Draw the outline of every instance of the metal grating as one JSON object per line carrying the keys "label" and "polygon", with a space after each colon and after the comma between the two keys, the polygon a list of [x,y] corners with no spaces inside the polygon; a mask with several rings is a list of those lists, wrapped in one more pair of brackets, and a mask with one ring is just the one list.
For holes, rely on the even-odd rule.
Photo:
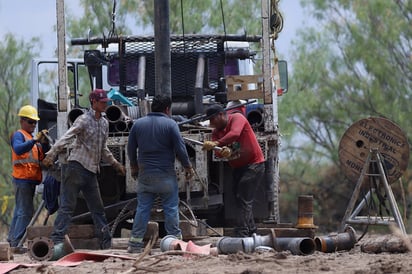
{"label": "metal grating", "polygon": [[[225,58],[221,41],[198,41],[187,38],[184,40],[171,43],[171,70],[172,92],[174,98],[184,98],[193,95],[195,86],[197,66],[199,56],[204,56],[206,61],[207,73],[203,83],[205,87],[209,89],[209,93],[213,93],[219,90],[219,81],[224,75],[223,66]],[[121,50],[119,56],[115,56],[111,61],[112,64],[119,63],[111,68],[119,70],[120,81],[119,85],[121,93],[127,96],[136,96],[138,88],[137,83],[139,58],[144,55],[146,64],[145,83],[145,92],[150,96],[155,96],[155,69],[154,42],[125,42],[119,46]],[[134,74],[137,77],[129,77]]]}
{"label": "metal grating", "polygon": [[[174,100],[193,96],[196,79],[197,66],[199,58],[204,58],[205,62],[205,73],[203,81],[203,91],[204,95],[225,91],[225,86],[224,79],[225,75],[234,75],[239,74],[239,69],[237,65],[237,60],[244,59],[250,59],[256,54],[248,50],[244,44],[233,48],[233,43],[252,42],[260,42],[260,37],[254,36],[250,37],[244,36],[236,36],[232,37],[224,36],[200,36],[193,35],[181,37],[175,36],[171,37],[170,52],[171,50],[171,67],[172,95]],[[121,93],[128,97],[133,97],[137,95],[138,91],[137,80],[139,77],[139,63],[143,58],[145,61],[145,78],[144,92],[150,96],[155,96],[155,53],[154,38],[132,37],[124,37],[118,41],[119,45],[118,54],[111,55],[109,59],[110,65],[109,82],[113,85],[118,86]]]}
{"label": "metal grating", "polygon": [[121,163],[123,163],[124,153],[124,147],[122,146],[108,146],[109,149],[113,155],[115,159]]}

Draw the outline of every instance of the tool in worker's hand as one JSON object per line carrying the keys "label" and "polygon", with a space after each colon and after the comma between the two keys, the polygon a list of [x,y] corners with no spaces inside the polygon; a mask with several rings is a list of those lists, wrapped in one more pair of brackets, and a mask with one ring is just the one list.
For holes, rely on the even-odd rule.
{"label": "tool in worker's hand", "polygon": [[[185,137],[182,138],[185,140],[191,142],[198,145],[202,145],[203,147],[203,142],[201,142],[197,140],[192,139]],[[219,151],[223,150],[222,149],[222,147],[215,146],[213,149]]]}
{"label": "tool in worker's hand", "polygon": [[48,141],[50,145],[53,145],[54,143],[53,139],[51,138],[48,132],[48,130],[46,131],[41,131],[43,135]]}
{"label": "tool in worker's hand", "polygon": [[47,143],[51,145],[53,145],[53,141],[49,134],[47,129],[43,129],[37,133],[33,139],[42,144],[46,144]]}

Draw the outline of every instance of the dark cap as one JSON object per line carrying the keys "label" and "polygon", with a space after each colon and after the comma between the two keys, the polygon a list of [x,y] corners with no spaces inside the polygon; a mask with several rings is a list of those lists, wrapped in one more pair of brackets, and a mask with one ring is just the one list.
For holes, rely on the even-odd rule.
{"label": "dark cap", "polygon": [[206,111],[207,120],[208,119],[209,119],[216,115],[220,113],[225,112],[225,110],[222,106],[218,104],[213,104],[215,105],[211,105]]}
{"label": "dark cap", "polygon": [[109,100],[106,93],[107,92],[102,89],[95,89],[90,93],[89,98],[90,100],[95,99],[93,100],[99,101],[108,102]]}

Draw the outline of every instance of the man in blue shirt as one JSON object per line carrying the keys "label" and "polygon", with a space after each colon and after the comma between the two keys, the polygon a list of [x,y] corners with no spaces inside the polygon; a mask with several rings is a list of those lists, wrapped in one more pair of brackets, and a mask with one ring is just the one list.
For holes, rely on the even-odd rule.
{"label": "man in blue shirt", "polygon": [[161,198],[164,213],[165,223],[165,229],[168,235],[173,235],[179,238],[183,237],[179,226],[179,214],[178,205],[179,201],[178,192],[178,185],[175,170],[175,160],[176,156],[181,162],[186,172],[186,179],[189,180],[193,177],[194,171],[191,165],[184,142],[176,122],[170,118],[171,112],[171,101],[170,97],[162,95],[157,95],[153,100],[151,107],[153,111],[146,116],[137,120],[134,124],[129,134],[127,150],[130,161],[130,165],[133,178],[138,179],[137,190],[137,207],[128,248],[128,253],[137,253],[141,252],[144,246],[143,239],[150,216],[150,212],[157,195]]}

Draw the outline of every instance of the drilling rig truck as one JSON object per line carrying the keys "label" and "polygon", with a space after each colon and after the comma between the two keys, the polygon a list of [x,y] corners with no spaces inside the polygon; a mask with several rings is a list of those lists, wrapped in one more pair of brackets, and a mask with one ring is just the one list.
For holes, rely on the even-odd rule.
{"label": "drilling rig truck", "polygon": [[[279,153],[280,135],[278,125],[278,97],[287,91],[287,62],[277,60],[275,42],[277,35],[273,20],[282,16],[278,13],[274,13],[272,8],[278,1],[262,0],[262,27],[260,35],[166,35],[166,40],[157,36],[111,36],[71,39],[71,46],[85,48],[82,59],[64,58],[67,72],[67,93],[63,94],[50,87],[50,83],[45,81],[45,75],[54,75],[59,69],[59,58],[37,58],[32,61],[32,85],[31,96],[32,104],[38,108],[40,119],[37,130],[48,129],[51,137],[56,140],[68,129],[77,117],[89,107],[88,93],[97,87],[106,90],[111,101],[106,110],[106,116],[110,123],[108,146],[117,159],[127,167],[126,177],[119,176],[109,165],[102,162],[98,179],[107,217],[116,233],[123,227],[130,227],[136,204],[136,182],[130,174],[129,160],[126,151],[129,132],[133,122],[149,112],[151,99],[159,92],[158,84],[163,73],[158,61],[160,55],[170,56],[170,62],[166,72],[170,71],[170,88],[172,100],[172,118],[178,123],[182,135],[186,140],[186,147],[196,174],[190,183],[185,180],[183,167],[176,161],[176,171],[178,179],[182,215],[189,219],[204,220],[208,226],[230,227],[233,222],[234,198],[232,192],[231,169],[225,160],[216,157],[213,152],[202,150],[202,146],[195,144],[210,139],[211,131],[203,114],[208,105],[218,103],[228,107],[243,107],[247,118],[254,130],[266,160],[266,172],[264,181],[260,186],[254,207],[254,212],[257,223],[279,223],[278,193],[279,185]],[[73,222],[78,223],[91,222],[85,203],[80,196]],[[153,216],[161,215],[159,207],[154,206]],[[157,50],[160,40],[167,49]],[[64,165],[64,154],[58,160]]]}

